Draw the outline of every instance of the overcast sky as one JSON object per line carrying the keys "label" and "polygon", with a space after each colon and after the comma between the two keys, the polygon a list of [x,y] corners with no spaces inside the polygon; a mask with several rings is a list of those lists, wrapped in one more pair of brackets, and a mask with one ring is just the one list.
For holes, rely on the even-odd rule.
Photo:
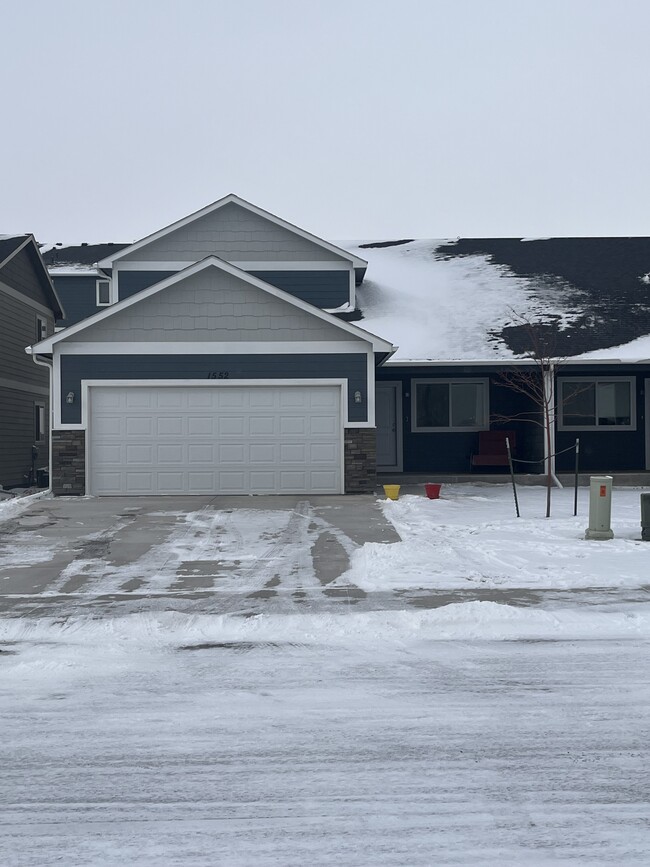
{"label": "overcast sky", "polygon": [[25,0],[2,4],[2,100],[0,233],[31,231],[42,241],[132,241],[233,192],[327,239],[360,238],[649,234],[650,4],[647,0],[224,0]]}

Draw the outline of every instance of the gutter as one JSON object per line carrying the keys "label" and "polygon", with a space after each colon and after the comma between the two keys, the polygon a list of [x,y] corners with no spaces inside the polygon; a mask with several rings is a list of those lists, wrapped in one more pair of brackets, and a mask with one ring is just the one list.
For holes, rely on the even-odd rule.
{"label": "gutter", "polygon": [[53,465],[52,442],[53,414],[54,408],[52,404],[53,388],[53,362],[48,362],[41,359],[32,353],[32,347],[28,346],[25,351],[32,356],[32,360],[39,366],[47,368],[49,372],[49,397],[48,402],[49,408],[48,431],[48,488],[46,493],[52,494],[52,473]]}

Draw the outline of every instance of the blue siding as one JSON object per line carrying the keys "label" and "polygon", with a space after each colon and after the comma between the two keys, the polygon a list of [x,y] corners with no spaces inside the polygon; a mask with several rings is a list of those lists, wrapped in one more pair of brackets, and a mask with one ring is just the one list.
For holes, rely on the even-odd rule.
{"label": "blue siding", "polygon": [[72,276],[60,276],[52,275],[52,281],[59,296],[66,315],[65,320],[57,320],[56,324],[58,327],[72,325],[105,308],[96,306],[96,283],[97,277],[88,275]]}
{"label": "blue siding", "polygon": [[332,271],[254,271],[250,274],[300,299],[320,308],[336,308],[350,301],[350,277],[348,271],[334,270]]}
{"label": "blue siding", "polygon": [[[558,431],[556,437],[556,448],[558,452],[574,444],[577,436],[580,440],[580,472],[610,472],[643,471],[646,467],[645,444],[645,408],[644,381],[646,377],[650,377],[650,366],[626,368],[621,365],[605,367],[590,365],[583,368],[571,365],[564,368],[559,376],[584,376],[594,378],[601,376],[636,377],[636,431],[614,430],[590,431]],[[571,472],[574,468],[574,454],[571,452],[557,456],[556,463],[558,472]]]}
{"label": "blue siding", "polygon": [[120,271],[118,273],[118,286],[119,300],[123,300],[173,275],[176,271]]}
{"label": "blue siding", "polygon": [[[335,308],[350,301],[350,280],[348,271],[252,271],[252,275],[300,299],[320,308]],[[119,299],[122,300],[173,275],[176,271],[119,271]]]}
{"label": "blue siding", "polygon": [[[203,379],[207,381],[212,373],[226,372],[229,379],[245,379],[347,378],[349,399],[348,414],[349,421],[367,421],[367,356],[359,353],[344,354],[258,355],[216,355],[178,356],[144,355],[140,356],[102,355],[64,355],[61,359],[62,422],[66,424],[81,423],[81,381],[85,379],[129,380],[134,379]],[[65,402],[65,395],[71,391],[75,394],[75,401],[72,405]],[[361,391],[362,402],[358,404],[354,402],[354,391]]]}
{"label": "blue siding", "polygon": [[[471,469],[471,455],[478,451],[478,432],[411,432],[411,379],[451,379],[483,377],[489,379],[490,415],[513,415],[523,412],[530,412],[534,407],[526,398],[503,386],[500,381],[499,372],[494,368],[468,367],[434,368],[378,368],[377,380],[402,381],[403,406],[397,410],[397,424],[402,424],[403,440],[403,472],[469,473]],[[543,441],[541,428],[531,423],[513,421],[499,424],[490,424],[490,429],[502,429],[515,430],[517,436],[516,457],[532,461],[539,461],[543,456]],[[523,464],[515,467],[520,472],[542,472],[542,461],[536,464]]]}

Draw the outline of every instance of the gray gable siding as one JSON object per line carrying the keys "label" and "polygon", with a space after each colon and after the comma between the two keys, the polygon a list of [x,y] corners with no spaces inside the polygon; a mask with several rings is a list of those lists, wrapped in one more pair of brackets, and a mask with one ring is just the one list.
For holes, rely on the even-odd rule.
{"label": "gray gable siding", "polygon": [[120,270],[118,273],[118,285],[119,301],[127,298],[173,275],[177,271],[171,270],[161,271],[157,270],[149,271],[124,271]]}
{"label": "gray gable siding", "polygon": [[230,203],[156,240],[125,256],[121,261],[139,261],[150,262],[183,261],[194,262],[213,254],[230,261],[347,261],[342,257],[234,203]]}
{"label": "gray gable siding", "polygon": [[350,301],[350,275],[348,270],[337,270],[335,271],[251,271],[253,275],[266,282],[283,290],[292,295],[320,308],[336,308]]}
{"label": "gray gable siding", "polygon": [[70,326],[105,308],[96,306],[96,277],[87,275],[73,276],[62,276],[52,275],[52,280],[65,311],[65,320],[57,320],[57,326]]}
{"label": "gray gable siding", "polygon": [[[195,356],[151,355],[65,355],[61,357],[61,419],[64,424],[77,424],[81,422],[81,380],[116,380],[198,379],[213,380],[219,373],[231,380],[308,379],[347,378],[349,402],[348,406],[349,422],[362,422],[367,420],[367,356],[359,353],[339,354],[259,355],[199,355]],[[74,404],[66,404],[65,397],[70,391],[75,394]],[[362,403],[354,403],[355,390],[362,394]]]}
{"label": "gray gable siding", "polygon": [[84,342],[178,341],[194,342],[243,340],[254,341],[320,340],[358,342],[359,338],[248,283],[244,280],[213,267],[208,268],[189,276],[129,308],[116,312],[108,318],[88,328],[83,335]]}

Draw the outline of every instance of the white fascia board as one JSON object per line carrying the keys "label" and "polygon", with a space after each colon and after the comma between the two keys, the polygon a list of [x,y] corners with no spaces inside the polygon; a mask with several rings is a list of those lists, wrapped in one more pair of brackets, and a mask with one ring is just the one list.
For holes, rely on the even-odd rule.
{"label": "white fascia board", "polygon": [[61,344],[58,348],[57,355],[214,355],[233,354],[237,355],[288,354],[320,354],[367,353],[371,351],[366,341],[361,347],[350,341],[294,341],[190,342],[185,341],[171,342],[74,342]]}
{"label": "white fascia board", "polygon": [[367,267],[367,261],[355,256],[347,251],[320,238],[242,199],[234,194],[229,194],[215,202],[138,241],[117,253],[98,262],[98,267],[112,267],[113,263],[159,239],[223,207],[228,204],[233,203],[333,253],[352,263],[356,267]]}
{"label": "white fascia board", "polygon": [[486,360],[476,359],[458,360],[460,359],[446,360],[443,359],[435,360],[406,360],[386,361],[382,367],[386,368],[409,367],[442,367],[465,366],[493,366],[497,367],[512,366],[528,366],[535,365],[536,362],[529,359],[506,359],[496,360],[492,359]]}
{"label": "white fascia board", "polygon": [[375,351],[391,352],[395,350],[391,343],[358,327],[344,321],[282,290],[267,283],[215,256],[210,256],[187,268],[125,299],[116,303],[46,339],[35,344],[29,349],[34,354],[47,354],[52,352],[55,344],[67,339],[101,321],[144,300],[149,297],[209,267],[214,267],[242,280],[275,297],[362,340],[371,343]]}

